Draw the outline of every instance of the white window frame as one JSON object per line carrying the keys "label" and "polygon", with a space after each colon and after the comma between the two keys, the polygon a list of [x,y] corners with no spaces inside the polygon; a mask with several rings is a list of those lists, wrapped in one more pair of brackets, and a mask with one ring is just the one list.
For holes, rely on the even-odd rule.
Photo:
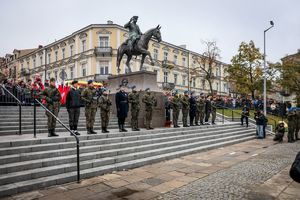
{"label": "white window frame", "polygon": [[[99,47],[104,47],[102,48],[110,47],[110,39],[109,35],[100,35],[98,36],[99,40]],[[103,42],[102,43],[101,38],[107,38],[107,40],[106,40]]]}
{"label": "white window frame", "polygon": [[168,60],[168,52],[165,51],[163,55],[163,60]]}
{"label": "white window frame", "polygon": [[182,85],[185,86],[186,86],[187,76],[186,75],[182,75]]}
{"label": "white window frame", "polygon": [[[81,63],[81,75],[82,77],[87,76],[87,63],[85,62],[83,63]],[[85,69],[85,74],[83,73],[84,71]]]}
{"label": "white window frame", "polygon": [[159,53],[158,49],[154,48],[156,49],[153,49],[153,56],[154,60],[158,60]]}
{"label": "white window frame", "polygon": [[173,61],[176,66],[177,64],[178,56],[176,55],[174,55],[174,60]]}
{"label": "white window frame", "polygon": [[[101,75],[108,75],[110,72],[110,65],[111,65],[109,60],[99,60],[98,62],[98,66],[97,73]],[[103,68],[103,73],[101,73],[101,71]]]}
{"label": "white window frame", "polygon": [[75,67],[76,66],[72,65],[69,67],[70,75],[70,79],[73,80],[74,78],[74,71]]}
{"label": "white window frame", "polygon": [[65,48],[62,48],[62,59],[65,59]]}
{"label": "white window frame", "polygon": [[49,53],[48,56],[48,64],[52,63],[51,62],[51,53]]}
{"label": "white window frame", "polygon": [[186,67],[186,58],[184,56],[182,59],[182,66]]}
{"label": "white window frame", "polygon": [[44,57],[40,56],[40,63],[41,67],[43,64],[43,58]]}
{"label": "white window frame", "polygon": [[55,61],[58,61],[58,51],[55,51]]}
{"label": "white window frame", "polygon": [[166,71],[164,71],[163,77],[163,81],[164,83],[168,83],[168,77],[169,73]]}
{"label": "white window frame", "polygon": [[33,68],[36,68],[36,59],[33,59]]}
{"label": "white window frame", "polygon": [[74,46],[75,45],[70,45],[69,48],[69,52],[71,58],[73,56]]}
{"label": "white window frame", "polygon": [[81,52],[87,51],[86,50],[86,43],[87,43],[86,39],[82,39],[81,42]]}

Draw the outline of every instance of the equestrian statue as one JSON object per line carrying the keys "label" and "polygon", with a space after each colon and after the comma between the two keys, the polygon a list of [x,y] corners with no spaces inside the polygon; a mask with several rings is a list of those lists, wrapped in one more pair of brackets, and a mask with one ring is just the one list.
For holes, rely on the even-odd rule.
{"label": "equestrian statue", "polygon": [[123,26],[128,29],[129,29],[129,36],[127,40],[123,43],[121,45],[118,49],[117,54],[117,63],[118,73],[120,73],[120,63],[124,54],[128,55],[127,56],[126,66],[128,67],[129,73],[131,72],[130,61],[133,55],[134,56],[142,55],[140,67],[140,71],[144,70],[143,69],[143,64],[146,56],[148,55],[150,59],[151,63],[151,65],[155,65],[154,64],[151,54],[148,50],[148,44],[152,37],[159,43],[162,39],[161,38],[160,28],[162,27],[158,26],[149,30],[143,34],[140,30],[138,25],[136,24],[138,19],[138,16],[133,16],[130,20],[130,21]]}

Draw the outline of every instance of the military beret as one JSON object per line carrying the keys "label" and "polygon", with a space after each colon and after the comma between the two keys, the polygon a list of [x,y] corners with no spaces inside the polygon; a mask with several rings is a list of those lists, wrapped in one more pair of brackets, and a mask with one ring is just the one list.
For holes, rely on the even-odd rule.
{"label": "military beret", "polygon": [[93,83],[93,80],[89,80],[88,83],[89,84]]}
{"label": "military beret", "polygon": [[77,80],[73,80],[71,84],[73,84],[71,85],[75,84],[79,82]]}

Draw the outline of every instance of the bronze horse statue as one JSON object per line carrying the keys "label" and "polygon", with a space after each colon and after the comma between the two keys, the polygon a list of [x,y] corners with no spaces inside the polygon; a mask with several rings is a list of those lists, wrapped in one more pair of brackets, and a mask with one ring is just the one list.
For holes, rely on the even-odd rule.
{"label": "bronze horse statue", "polygon": [[142,34],[140,38],[133,46],[132,51],[130,51],[128,46],[127,45],[127,41],[123,42],[119,48],[118,47],[117,56],[117,63],[118,73],[120,73],[120,63],[124,54],[128,55],[127,56],[126,66],[128,67],[129,72],[131,72],[130,62],[131,58],[135,55],[135,56],[142,55],[140,67],[140,71],[143,70],[143,64],[146,56],[148,55],[150,59],[151,63],[151,65],[155,65],[154,64],[151,54],[148,50],[148,44],[150,40],[152,37],[158,41],[156,42],[161,42],[161,37],[160,28],[159,24],[156,28],[153,28]]}

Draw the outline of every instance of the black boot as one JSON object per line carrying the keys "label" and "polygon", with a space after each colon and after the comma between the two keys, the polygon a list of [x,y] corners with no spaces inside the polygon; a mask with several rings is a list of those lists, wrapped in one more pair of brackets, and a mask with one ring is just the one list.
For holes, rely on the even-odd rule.
{"label": "black boot", "polygon": [[91,129],[89,128],[87,128],[87,134],[92,134],[91,131]]}
{"label": "black boot", "polygon": [[48,137],[52,137],[52,130],[50,129],[48,129]]}
{"label": "black boot", "polygon": [[121,123],[120,125],[119,123],[119,132],[123,132],[122,127]]}
{"label": "black boot", "polygon": [[109,133],[109,130],[108,132],[107,127],[105,127],[105,132],[108,133]]}
{"label": "black boot", "polygon": [[77,125],[75,125],[74,128],[74,132],[76,135],[80,135],[80,134],[77,129]]}
{"label": "black boot", "polygon": [[55,137],[59,136],[59,135],[55,133],[55,129],[52,129],[51,135],[53,136],[51,137]]}
{"label": "black boot", "polygon": [[106,133],[105,129],[106,128],[102,127],[102,133]]}
{"label": "black boot", "polygon": [[127,132],[127,131],[124,127],[124,123],[123,125],[122,123],[121,128],[123,132]]}
{"label": "black boot", "polygon": [[92,127],[90,130],[91,134],[96,134],[98,133],[94,131]]}

